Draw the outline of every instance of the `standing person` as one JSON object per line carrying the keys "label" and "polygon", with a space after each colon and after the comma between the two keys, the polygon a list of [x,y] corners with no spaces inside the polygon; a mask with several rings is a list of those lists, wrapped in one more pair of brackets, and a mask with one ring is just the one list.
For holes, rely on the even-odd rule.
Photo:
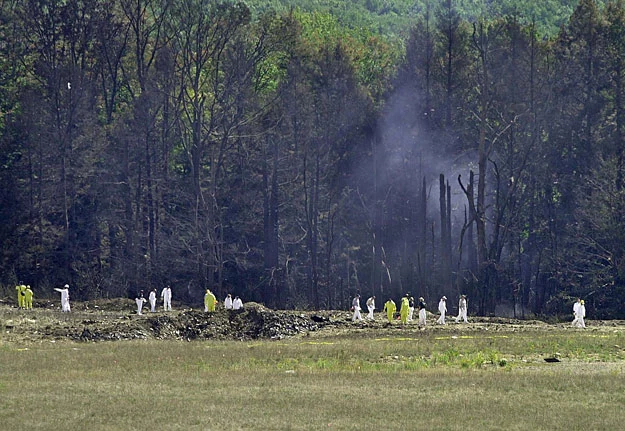
{"label": "standing person", "polygon": [[62,289],[58,288],[54,288],[54,290],[61,293],[61,311],[64,312],[70,312],[71,310],[69,298],[69,286],[67,283]]}
{"label": "standing person", "polygon": [[440,315],[440,316],[437,321],[438,324],[445,325],[445,316],[447,311],[446,304],[446,296],[444,296],[440,299],[439,303],[438,308]]}
{"label": "standing person", "polygon": [[242,308],[243,307],[243,303],[240,297],[239,296],[235,296],[235,297],[232,304],[232,309],[234,310],[238,310]]}
{"label": "standing person", "polygon": [[402,298],[400,308],[400,313],[401,323],[403,324],[407,324],[408,320],[409,312],[409,300],[408,295],[407,295]]}
{"label": "standing person", "polygon": [[233,307],[233,300],[231,294],[227,294],[227,295],[224,301],[224,305],[225,309],[232,309]]}
{"label": "standing person", "polygon": [[209,290],[211,289],[206,289],[206,292],[204,298],[205,312],[214,312],[215,310],[216,303],[217,301],[215,295]]}
{"label": "standing person", "polygon": [[365,317],[369,320],[374,320],[375,300],[375,296],[371,296],[366,302],[366,303],[368,310],[368,315]]}
{"label": "standing person", "polygon": [[352,310],[354,313],[352,319],[352,321],[357,321],[355,320],[361,321],[363,320],[361,316],[360,309],[361,311],[360,302],[360,295],[356,294],[352,302]]}
{"label": "standing person", "polygon": [[24,299],[26,286],[21,283],[16,286],[17,294],[18,309],[19,308],[24,308]]}
{"label": "standing person", "polygon": [[150,311],[152,313],[156,312],[156,310],[157,294],[156,289],[152,289],[149,295]]}
{"label": "standing person", "polygon": [[164,311],[171,311],[171,304],[172,294],[170,286],[168,285],[162,290],[161,295],[161,296],[163,300]]}
{"label": "standing person", "polygon": [[455,322],[458,323],[460,319],[463,319],[464,323],[468,323],[467,316],[467,309],[468,305],[467,302],[466,295],[461,295],[460,299],[459,300],[459,313],[457,317],[455,318]]}
{"label": "standing person", "polygon": [[577,327],[579,322],[579,309],[581,305],[581,298],[577,298],[577,300],[574,304],[573,307],[573,311],[574,319],[571,324],[573,327]]}
{"label": "standing person", "polygon": [[419,318],[418,323],[419,327],[425,327],[426,325],[426,304],[423,297],[419,297],[418,303],[417,308],[418,306],[418,312]]}
{"label": "standing person", "polygon": [[31,289],[30,285],[26,285],[26,289],[24,292],[24,308],[27,309],[32,309],[33,296],[34,296],[33,292]]}
{"label": "standing person", "polygon": [[143,305],[146,301],[146,299],[144,297],[143,291],[141,291],[138,297],[135,298],[135,299],[137,306],[137,313],[138,315],[142,315],[142,309]]}
{"label": "standing person", "polygon": [[578,320],[577,327],[585,328],[585,323],[584,319],[586,315],[585,307],[585,303],[584,300],[580,300],[580,304],[578,310]]}
{"label": "standing person", "polygon": [[408,311],[409,309],[408,316],[408,322],[412,321],[413,319],[414,310],[415,306],[415,302],[414,297],[410,296],[408,302],[409,306]]}
{"label": "standing person", "polygon": [[386,303],[385,303],[383,311],[386,311],[387,315],[387,320],[388,318],[389,323],[392,323],[394,315],[396,311],[396,305],[393,300],[390,297]]}

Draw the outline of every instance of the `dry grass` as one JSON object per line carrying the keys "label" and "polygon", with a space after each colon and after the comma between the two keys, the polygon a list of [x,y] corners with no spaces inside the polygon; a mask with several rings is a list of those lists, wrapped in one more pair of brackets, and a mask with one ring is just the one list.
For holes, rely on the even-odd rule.
{"label": "dry grass", "polygon": [[[218,342],[132,341],[99,343],[45,342],[21,344],[0,343],[0,428],[10,430],[208,430],[389,429],[484,430],[601,430],[620,429],[625,418],[625,388],[622,331],[587,332],[558,330],[491,335],[475,332],[458,336],[425,331],[403,336],[376,338],[374,333],[294,339],[283,342]],[[558,353],[563,362],[548,365],[541,358]]]}

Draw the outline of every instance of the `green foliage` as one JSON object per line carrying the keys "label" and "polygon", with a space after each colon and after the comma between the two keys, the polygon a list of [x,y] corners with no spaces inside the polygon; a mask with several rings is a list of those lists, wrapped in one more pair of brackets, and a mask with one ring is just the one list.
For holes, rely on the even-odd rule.
{"label": "green foliage", "polygon": [[[398,297],[408,287],[432,302],[456,289],[469,291],[476,312],[494,312],[497,305],[540,313],[560,310],[572,293],[593,294],[589,306],[607,310],[606,304],[623,296],[622,197],[625,124],[623,3],[491,1],[413,2],[396,0],[261,2],[240,3],[187,0],[161,8],[159,2],[138,1],[145,9],[130,7],[127,1],[60,2],[56,1],[2,2],[0,25],[0,194],[1,275],[29,279],[34,284],[78,283],[77,294],[91,297],[175,283],[184,299],[192,302],[209,286],[221,296],[232,289],[272,306],[343,307],[356,290]],[[443,206],[434,198],[440,173],[448,180],[449,214],[436,214]],[[497,363],[499,359],[479,356],[464,359],[469,363]],[[424,366],[420,357],[407,355],[408,368]],[[476,175],[470,191],[466,188],[470,170]]]}
{"label": "green foliage", "polygon": [[[286,11],[292,8],[307,12],[319,12],[332,14],[345,26],[352,28],[368,28],[379,34],[399,36],[406,33],[415,22],[422,17],[429,3],[430,7],[439,7],[444,0],[354,0],[350,1],[326,0],[261,0],[248,3],[251,9],[257,13],[269,10]],[[461,18],[472,22],[482,17],[490,19],[509,15],[517,17],[522,24],[536,23],[541,35],[555,35],[568,20],[578,4],[578,0],[547,0],[543,1],[509,0],[492,1],[488,0],[453,0],[452,4],[458,11]],[[605,3],[600,0],[599,4]]]}

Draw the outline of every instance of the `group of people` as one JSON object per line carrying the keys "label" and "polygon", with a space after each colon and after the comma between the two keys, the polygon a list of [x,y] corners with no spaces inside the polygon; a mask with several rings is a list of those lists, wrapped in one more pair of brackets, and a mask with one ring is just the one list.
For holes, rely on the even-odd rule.
{"label": "group of people", "polygon": [[[218,302],[216,296],[210,289],[206,289],[204,297],[204,312],[214,312]],[[224,301],[224,305],[225,309],[239,310],[243,307],[243,303],[240,297],[237,296],[233,299],[231,294],[228,294]],[[167,286],[162,290],[161,295],[163,302],[163,307],[164,311],[171,311],[171,303],[172,295],[170,286]],[[150,293],[148,298],[150,305],[150,312],[156,312],[157,292],[154,288]],[[135,300],[137,305],[137,314],[142,315],[143,304],[147,301],[144,297],[143,291],[141,291]]]}
{"label": "group of people", "polygon": [[[412,321],[415,307],[415,299],[407,293],[401,300],[399,315],[399,320],[404,324]],[[34,295],[30,286],[21,283],[16,286],[18,307],[25,309],[31,309]],[[573,306],[574,319],[571,326],[585,328],[585,320],[586,313],[584,300],[579,297]],[[156,289],[151,289],[147,301],[144,297],[142,290],[135,299],[137,306],[137,314],[142,315],[143,305],[149,301],[151,313],[156,312],[157,294]],[[460,295],[458,306],[459,311],[455,319],[455,323],[463,322],[468,323],[467,313],[468,309],[467,295]],[[69,290],[69,285],[65,284],[63,288],[53,288],[61,294],[61,312],[71,312]],[[427,323],[426,303],[423,297],[419,297],[416,306],[418,313],[418,324],[419,328],[425,327]],[[218,302],[215,295],[210,289],[206,289],[204,300],[204,312],[214,312]],[[224,308],[228,310],[240,310],[243,306],[243,302],[239,296],[232,298],[232,294],[228,294],[224,300]],[[446,325],[447,301],[446,296],[442,296],[438,304],[438,311],[440,315],[436,323],[442,325]],[[390,297],[382,309],[391,324],[397,311],[395,302]],[[164,311],[171,311],[171,305],[172,295],[171,288],[168,284],[161,292]],[[353,321],[362,321],[360,301],[360,295],[356,294],[352,301]],[[365,316],[367,320],[374,320],[375,303],[376,297],[372,296],[365,301],[369,313]]]}
{"label": "group of people", "polygon": [[[142,312],[144,304],[149,301],[150,305],[150,312],[156,312],[157,294],[157,289],[152,289],[149,294],[147,301],[144,296],[143,290],[141,290],[135,300],[137,307],[137,314],[142,316]],[[163,311],[171,311],[172,309],[171,303],[172,297],[172,293],[171,288],[168,284],[161,292],[161,296],[163,303]]]}
{"label": "group of people", "polygon": [[224,301],[224,308],[228,310],[238,310],[242,308],[243,307],[243,303],[240,297],[235,295],[234,299],[233,299],[231,294],[227,294],[227,295]]}
{"label": "group of people", "polygon": [[[413,320],[413,316],[415,308],[415,298],[407,294],[401,300],[399,314],[399,318],[403,325]],[[416,307],[418,314],[418,326],[423,329],[427,323],[427,314],[426,309],[427,305],[423,297],[419,297],[416,303]],[[459,301],[459,311],[458,315],[455,319],[456,323],[462,321],[468,324],[467,313],[468,305],[466,295],[461,295]],[[351,311],[353,312],[352,321],[362,321],[360,301],[360,295],[356,294],[352,300]],[[386,312],[389,323],[392,323],[397,311],[397,306],[390,297],[383,307],[383,312]],[[444,295],[440,300],[438,305],[438,309],[440,316],[437,321],[438,324],[445,325],[445,318],[447,311],[446,303],[447,299]],[[366,304],[368,311],[366,318],[368,320],[374,320],[375,301],[376,297],[372,296],[367,299]]]}
{"label": "group of people", "polygon": [[34,295],[30,285],[25,285],[21,283],[16,286],[17,294],[18,308],[27,309],[31,309]]}
{"label": "group of people", "polygon": [[[30,285],[25,285],[21,283],[16,286],[18,307],[25,309],[31,309],[34,295]],[[142,316],[144,304],[149,301],[150,307],[150,312],[156,312],[157,298],[157,290],[152,288],[146,300],[142,289],[135,299],[137,307],[137,314]],[[71,312],[69,289],[69,284],[65,284],[62,288],[55,288],[53,289],[61,294],[61,312]],[[168,285],[163,288],[160,295],[163,303],[163,311],[172,311],[172,293],[171,286]],[[231,294],[228,294],[224,301],[224,305],[226,309],[238,310],[243,307],[243,303],[239,295],[233,299]],[[217,300],[214,294],[208,288],[204,298],[205,312],[215,311]]]}

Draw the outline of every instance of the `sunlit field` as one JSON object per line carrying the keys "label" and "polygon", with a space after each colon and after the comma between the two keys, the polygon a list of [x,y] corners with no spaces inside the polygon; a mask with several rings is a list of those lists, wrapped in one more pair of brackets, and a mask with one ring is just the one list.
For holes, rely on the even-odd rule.
{"label": "sunlit field", "polygon": [[394,333],[360,329],[356,323],[354,331],[328,332],[277,341],[171,341],[143,340],[89,343],[54,340],[24,343],[3,341],[0,346],[0,428],[8,430],[240,430],[378,429],[427,430],[621,430],[625,419],[625,347],[624,327],[579,330],[558,325],[523,332],[501,329],[492,333],[480,327],[468,330],[429,328],[421,332],[414,328]]}

